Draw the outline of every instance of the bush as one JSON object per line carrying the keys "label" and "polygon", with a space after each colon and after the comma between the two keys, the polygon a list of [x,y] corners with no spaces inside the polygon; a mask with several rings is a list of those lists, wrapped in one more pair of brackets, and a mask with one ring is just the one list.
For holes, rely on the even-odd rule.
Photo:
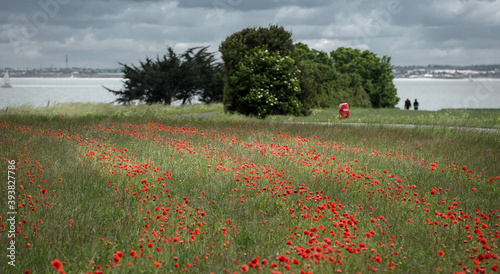
{"label": "bush", "polygon": [[286,56],[282,57],[278,52],[270,52],[267,50],[258,50],[254,54],[245,56],[237,67],[236,71],[230,78],[230,85],[235,87],[238,94],[240,95],[236,110],[241,113],[247,115],[255,115],[260,118],[264,118],[269,115],[300,115],[301,104],[297,97],[300,93],[300,84],[297,76],[299,72],[294,60],[290,57]]}

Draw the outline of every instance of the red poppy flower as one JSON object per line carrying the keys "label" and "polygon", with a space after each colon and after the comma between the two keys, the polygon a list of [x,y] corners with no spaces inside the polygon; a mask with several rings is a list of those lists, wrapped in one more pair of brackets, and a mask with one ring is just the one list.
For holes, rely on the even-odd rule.
{"label": "red poppy flower", "polygon": [[130,255],[136,258],[138,257],[138,255],[136,251],[134,250],[133,249],[130,253]]}
{"label": "red poppy flower", "polygon": [[113,254],[114,261],[117,263],[121,262],[120,261],[120,256],[116,254]]}
{"label": "red poppy flower", "polygon": [[438,253],[439,256],[443,257],[445,253],[441,250],[439,250]]}
{"label": "red poppy flower", "polygon": [[63,265],[60,260],[56,259],[52,261],[51,260],[51,264],[56,270],[57,271],[61,271],[63,266]]}

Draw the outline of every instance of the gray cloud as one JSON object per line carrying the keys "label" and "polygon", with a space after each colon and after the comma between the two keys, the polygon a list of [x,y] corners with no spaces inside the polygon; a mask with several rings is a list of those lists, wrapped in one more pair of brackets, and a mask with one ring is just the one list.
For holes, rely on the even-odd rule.
{"label": "gray cloud", "polygon": [[425,65],[431,63],[462,64],[500,63],[500,55],[496,49],[500,48],[500,1],[482,0],[448,0],[436,1],[428,0],[416,1],[394,0],[373,1],[367,0],[309,0],[152,0],[148,1],[128,0],[93,0],[87,1],[65,0],[45,0],[37,1],[20,0],[3,3],[0,12],[0,67],[18,67],[63,66],[65,54],[70,55],[70,66],[116,67],[118,62],[133,63],[146,57],[164,53],[168,46],[172,46],[176,51],[181,52],[190,47],[211,45],[211,51],[217,51],[221,41],[231,34],[249,26],[266,26],[270,24],[280,24],[293,33],[294,41],[308,43],[311,47],[330,52],[340,46],[350,46],[373,51],[378,55],[391,55],[393,64],[416,64]]}

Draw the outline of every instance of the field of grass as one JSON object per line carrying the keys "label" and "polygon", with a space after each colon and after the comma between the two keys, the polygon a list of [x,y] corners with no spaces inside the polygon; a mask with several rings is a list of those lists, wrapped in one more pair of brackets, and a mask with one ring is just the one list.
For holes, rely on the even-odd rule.
{"label": "field of grass", "polygon": [[[373,271],[407,273],[496,272],[499,264],[500,210],[500,134],[453,130],[442,127],[426,128],[396,128],[377,126],[353,126],[341,124],[346,122],[427,124],[445,126],[499,127],[499,110],[450,110],[438,112],[352,109],[350,120],[340,121],[335,118],[335,110],[316,111],[310,118],[270,117],[265,120],[222,114],[196,119],[182,114],[221,112],[221,105],[181,107],[144,106],[126,107],[97,104],[64,104],[40,108],[26,107],[0,110],[0,173],[4,181],[0,199],[0,273],[54,273],[58,271],[74,273],[160,273],[185,271],[194,273],[259,272],[306,273],[365,273]],[[328,125],[283,123],[296,121],[329,122],[337,123]]]}
{"label": "field of grass", "polygon": [[299,122],[317,122],[348,123],[407,124],[421,125],[444,126],[470,127],[491,128],[500,128],[500,109],[448,109],[436,111],[421,111],[394,109],[376,109],[354,108],[350,110],[350,119],[338,120],[338,109],[333,109],[317,110],[313,112],[313,115],[309,117],[283,117],[276,116],[270,118],[279,121],[285,121],[287,120]]}
{"label": "field of grass", "polygon": [[[394,109],[378,109],[350,108],[350,119],[338,120],[338,109],[320,109],[314,110],[311,116],[304,117],[282,116],[270,116],[267,120],[275,122],[312,122],[347,123],[390,124],[405,124],[422,125],[468,127],[491,128],[500,129],[500,109],[448,109],[436,111],[421,111]],[[192,105],[177,107],[166,107],[162,105],[142,106],[123,106],[101,103],[64,103],[38,107],[28,106],[0,109],[0,113],[20,116],[43,115],[44,120],[63,115],[68,118],[84,117],[91,118],[101,118],[140,117],[154,119],[170,116],[178,116],[196,113],[224,113],[222,104],[204,105]],[[259,119],[236,115],[224,115],[213,117],[217,120],[228,120],[257,121]]]}

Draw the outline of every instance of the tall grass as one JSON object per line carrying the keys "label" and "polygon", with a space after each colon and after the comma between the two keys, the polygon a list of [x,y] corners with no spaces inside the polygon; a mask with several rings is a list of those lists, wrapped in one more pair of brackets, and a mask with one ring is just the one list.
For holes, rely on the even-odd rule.
{"label": "tall grass", "polygon": [[[240,271],[258,257],[258,266],[266,271],[297,272],[301,270],[325,273],[340,270],[347,273],[393,270],[408,273],[451,272],[463,269],[493,271],[496,259],[500,206],[499,134],[452,130],[445,128],[394,128],[379,126],[324,125],[281,123],[278,118],[263,120],[221,114],[199,119],[181,115],[199,111],[210,112],[222,111],[219,105],[205,109],[187,108],[166,110],[158,106],[125,108],[118,106],[73,105],[43,109],[9,109],[3,113],[0,125],[0,158],[15,159],[18,203],[16,246],[16,267],[9,266],[3,252],[0,258],[1,273],[19,273],[26,269],[34,273],[52,272],[51,260],[65,261],[64,271],[78,273],[100,270],[119,273],[158,273],[187,271],[199,273]],[[3,209],[1,216],[3,244],[8,240],[6,214]],[[302,249],[311,251],[309,260],[300,254]],[[2,161],[2,174],[6,174],[8,162]],[[7,205],[7,196],[1,195],[0,204]],[[138,259],[129,254],[132,250],[138,252]],[[120,251],[125,255],[115,260]]]}
{"label": "tall grass", "polygon": [[[270,116],[267,120],[275,122],[312,122],[347,123],[390,124],[401,124],[470,127],[493,128],[500,128],[500,109],[447,109],[436,111],[421,111],[394,109],[382,109],[350,108],[350,119],[339,119],[338,109],[319,109],[313,110],[312,115],[305,117],[283,116]],[[179,116],[191,114],[210,113],[216,113],[220,114],[210,118],[220,120],[261,121],[257,118],[238,115],[223,115],[223,106],[219,104],[204,105],[200,104],[180,106],[165,106],[160,104],[127,106],[101,103],[59,103],[46,106],[35,107],[30,105],[0,109],[0,113],[5,115],[42,116],[46,119],[63,115],[69,118],[95,117],[100,118],[111,118],[116,119],[122,117],[129,119],[136,117],[156,119],[168,116]]]}
{"label": "tall grass", "polygon": [[144,118],[153,118],[167,116],[175,116],[187,114],[218,112],[222,111],[222,104],[211,104],[209,105],[201,104],[178,106],[166,106],[161,104],[143,105],[119,105],[103,103],[57,103],[45,106],[39,106],[25,105],[14,107],[7,107],[0,110],[3,115],[30,116],[40,116],[46,119],[63,116],[67,118],[110,118],[114,119],[119,118],[139,117]]}
{"label": "tall grass", "polygon": [[496,109],[448,109],[436,111],[422,111],[394,109],[378,109],[352,108],[350,111],[350,119],[338,120],[338,110],[334,109],[323,109],[315,110],[310,117],[290,117],[278,116],[270,117],[271,120],[279,121],[302,122],[323,122],[346,123],[395,124],[431,125],[440,126],[476,127],[489,128],[500,128],[500,110]]}

